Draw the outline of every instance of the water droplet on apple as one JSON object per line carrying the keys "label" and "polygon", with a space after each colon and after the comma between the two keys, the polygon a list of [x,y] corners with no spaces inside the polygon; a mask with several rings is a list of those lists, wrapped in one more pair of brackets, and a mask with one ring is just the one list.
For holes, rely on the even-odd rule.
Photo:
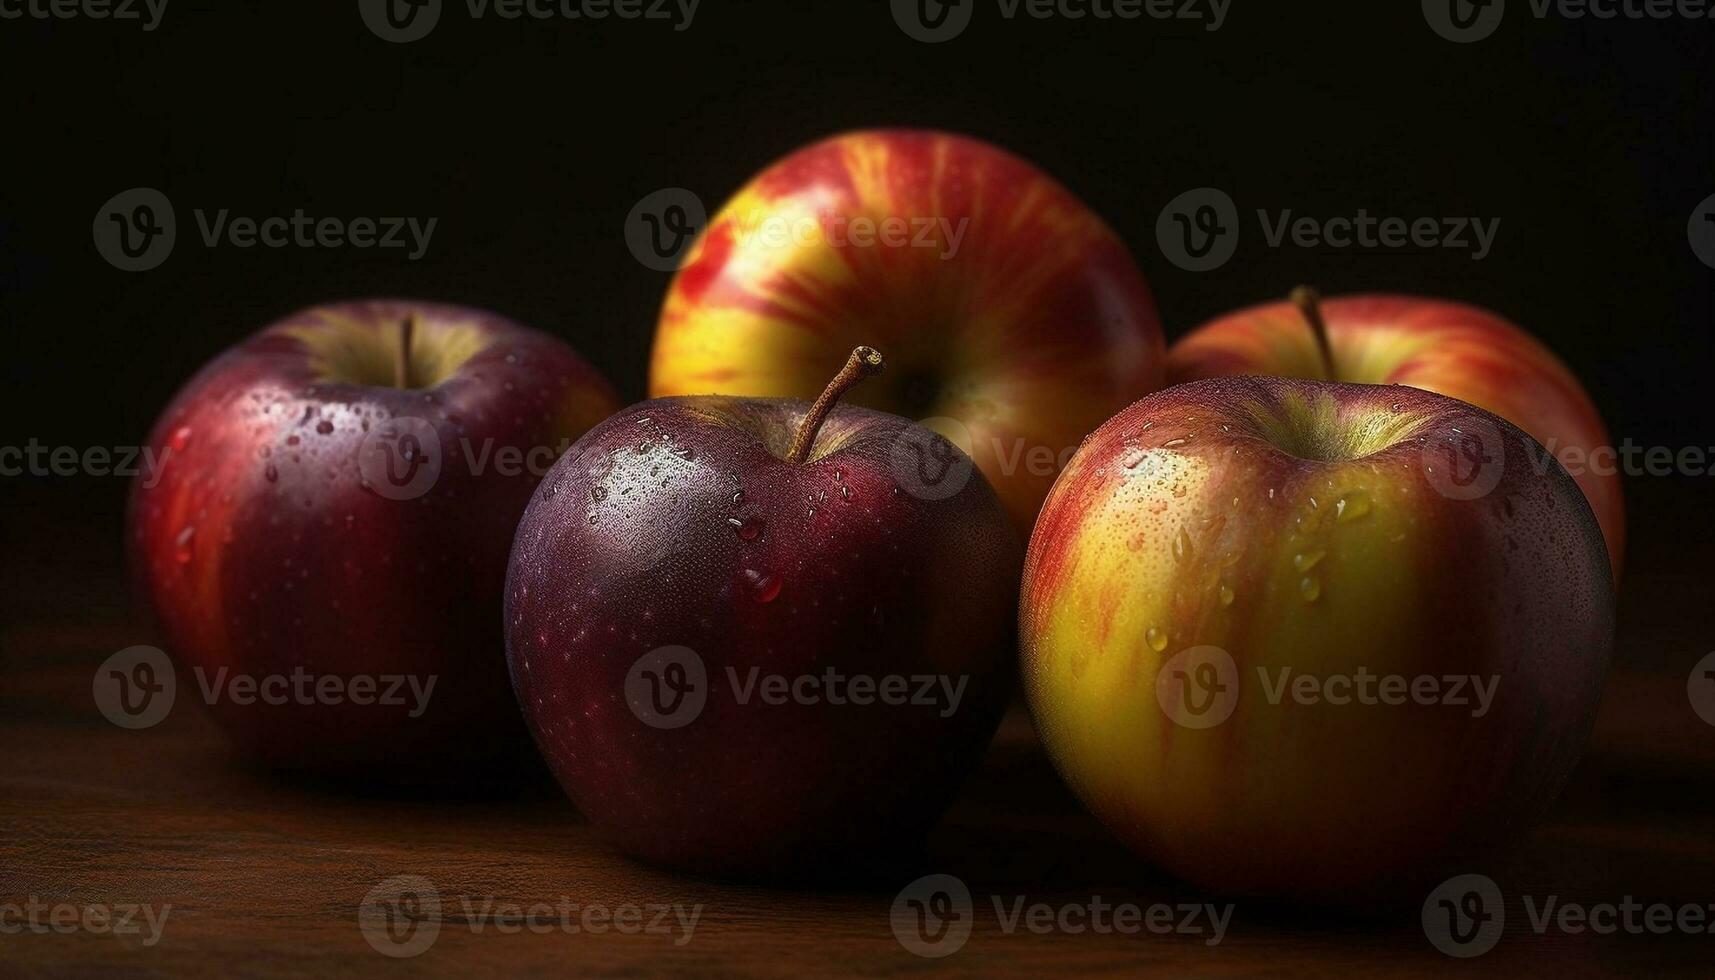
{"label": "water droplet on apple", "polygon": [[1186,528],[1181,527],[1173,543],[1172,550],[1175,560],[1183,563],[1191,556],[1193,549],[1191,536]]}
{"label": "water droplet on apple", "polygon": [[1300,592],[1305,602],[1316,602],[1321,593],[1320,581],[1314,576],[1307,576],[1300,581]]}
{"label": "water droplet on apple", "polygon": [[1235,594],[1233,588],[1223,583],[1219,588],[1218,596],[1220,604],[1224,607],[1232,605],[1235,599]]}
{"label": "water droplet on apple", "polygon": [[759,603],[768,603],[773,601],[780,593],[783,584],[778,576],[750,569],[745,569],[740,574],[751,591],[753,599]]}
{"label": "water droplet on apple", "polygon": [[295,446],[299,445],[301,441],[300,437],[294,434],[287,438],[286,443],[289,446]]}
{"label": "water droplet on apple", "polygon": [[590,493],[591,499],[598,502],[607,499],[609,494],[607,490],[604,486],[598,485],[591,488]]}
{"label": "water droplet on apple", "polygon": [[1175,448],[1184,444],[1190,440],[1190,435],[1169,440],[1162,444],[1163,448]]}
{"label": "water droplet on apple", "polygon": [[1352,490],[1342,495],[1336,502],[1336,523],[1349,523],[1362,518],[1369,514],[1372,506],[1368,494],[1362,490]]}
{"label": "water droplet on apple", "polygon": [[181,452],[188,446],[193,434],[192,428],[188,426],[181,426],[172,433],[168,444],[170,449],[175,452]]}
{"label": "water droplet on apple", "polygon": [[316,429],[317,433],[324,435],[331,434],[334,430],[334,424],[330,421],[325,419],[318,422]]}
{"label": "water droplet on apple", "polygon": [[1169,641],[1167,634],[1156,626],[1152,626],[1147,629],[1145,638],[1148,645],[1152,650],[1159,653],[1165,650]]}
{"label": "water droplet on apple", "polygon": [[193,556],[193,541],[195,534],[195,526],[185,526],[176,537],[174,544],[175,548],[174,555],[177,562],[182,565],[189,563]]}
{"label": "water droplet on apple", "polygon": [[1321,549],[1297,554],[1294,558],[1294,566],[1300,572],[1307,572],[1318,564],[1326,556],[1326,551]]}
{"label": "water droplet on apple", "polygon": [[268,482],[272,483],[278,481],[278,472],[275,464],[269,463],[265,469],[265,477]]}

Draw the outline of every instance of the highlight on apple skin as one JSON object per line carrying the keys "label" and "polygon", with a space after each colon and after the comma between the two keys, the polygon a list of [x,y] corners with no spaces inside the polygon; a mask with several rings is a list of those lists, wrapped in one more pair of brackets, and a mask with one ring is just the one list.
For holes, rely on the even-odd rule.
{"label": "highlight on apple skin", "polygon": [[[1600,532],[1583,493],[1557,463],[1538,471],[1529,435],[1497,416],[1450,398],[1404,386],[1371,386],[1266,378],[1227,378],[1188,383],[1144,398],[1102,426],[1076,455],[1048,498],[1029,548],[1021,602],[1022,673],[1039,731],[1059,770],[1090,809],[1137,852],[1197,886],[1226,894],[1355,904],[1407,894],[1462,858],[1504,844],[1553,798],[1576,763],[1591,727],[1610,653],[1614,624],[1612,577]],[[1484,449],[1476,473],[1460,471],[1464,441],[1474,434]]]}
{"label": "highlight on apple skin", "polygon": [[[1462,303],[1409,296],[1379,294],[1321,298],[1301,288],[1291,300],[1260,305],[1215,318],[1174,343],[1168,355],[1169,384],[1213,377],[1255,375],[1377,384],[1404,384],[1456,398],[1500,415],[1521,428],[1569,466],[1601,525],[1617,579],[1622,568],[1626,526],[1621,480],[1604,422],[1576,377],[1552,351],[1522,329],[1490,311]],[[1322,319],[1334,367],[1330,373],[1306,318],[1308,303]]]}
{"label": "highlight on apple skin", "polygon": [[935,131],[877,130],[846,133],[800,149],[764,170],[722,207],[693,245],[671,286],[659,322],[650,369],[650,395],[816,396],[827,372],[856,343],[871,343],[888,354],[889,373],[852,394],[855,403],[917,419],[951,439],[972,457],[1000,496],[1022,534],[1027,534],[1061,461],[1101,420],[1162,383],[1164,342],[1150,289],[1122,242],[1102,220],[1049,175],[1005,150],[971,138]]}
{"label": "highlight on apple skin", "polygon": [[506,595],[506,645],[519,701],[545,758],[578,809],[627,854],[680,871],[754,880],[814,879],[897,861],[919,843],[985,750],[1011,687],[1016,651],[1015,613],[1024,546],[982,475],[928,493],[896,476],[905,445],[941,440],[908,420],[852,405],[831,408],[818,430],[804,421],[828,400],[813,406],[796,400],[674,396],[635,405],[594,428],[549,473],[519,525]]}
{"label": "highlight on apple skin", "polygon": [[[587,363],[557,339],[478,310],[399,299],[322,305],[287,316],[211,361],[178,393],[155,426],[148,443],[164,462],[158,483],[133,483],[127,537],[136,578],[186,685],[215,686],[212,714],[244,751],[272,766],[375,781],[469,783],[531,765],[529,744],[510,691],[498,625],[506,562],[516,521],[556,450],[618,407],[614,391]],[[315,692],[317,678],[402,677],[418,685],[410,697],[332,700]],[[223,684],[236,676],[272,681],[269,698],[232,697]]]}

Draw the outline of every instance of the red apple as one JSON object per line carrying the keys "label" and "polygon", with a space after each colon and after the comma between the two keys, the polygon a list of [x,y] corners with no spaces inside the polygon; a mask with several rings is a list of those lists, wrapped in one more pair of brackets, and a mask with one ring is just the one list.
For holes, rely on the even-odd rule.
{"label": "red apple", "polygon": [[663,306],[651,363],[650,395],[816,396],[827,368],[859,342],[875,343],[889,354],[889,375],[852,394],[858,404],[922,420],[969,452],[1026,535],[1061,463],[1082,436],[1126,403],[1161,385],[1164,344],[1152,295],[1126,247],[1101,218],[1051,176],[1004,149],[971,138],[934,131],[881,130],[846,133],[800,149],[762,171],[719,210],[691,248]]}
{"label": "red apple", "polygon": [[1103,425],[1074,457],[1047,500],[1031,541],[1021,597],[1022,664],[1026,689],[1042,738],[1064,777],[1095,814],[1138,852],[1201,887],[1222,893],[1357,903],[1426,884],[1456,861],[1507,841],[1553,798],[1578,759],[1597,707],[1615,625],[1612,577],[1600,532],[1587,500],[1560,465],[1535,466],[1540,447],[1515,425],[1471,405],[1416,388],[1229,377],[1189,383],[1148,396]]}
{"label": "red apple", "polygon": [[848,386],[880,365],[876,352],[861,347],[817,402],[713,397],[664,397],[629,408],[593,429],[548,474],[519,526],[506,593],[506,637],[514,685],[543,754],[579,810],[633,856],[690,872],[753,878],[808,877],[901,853],[931,825],[993,734],[1010,682],[1021,544],[991,487],[963,456],[961,480],[926,489],[901,472],[921,454],[957,454],[939,437],[900,417],[833,403]]}
{"label": "red apple", "polygon": [[219,721],[241,747],[271,765],[367,778],[412,780],[481,771],[528,756],[497,633],[506,560],[516,521],[555,452],[618,406],[610,387],[565,344],[488,312],[419,302],[377,301],[318,306],[275,323],[210,363],[173,399],[149,440],[164,462],[158,482],[138,481],[132,491],[129,537],[134,566],[170,651]]}
{"label": "red apple", "polygon": [[[1621,566],[1625,540],[1625,519],[1620,478],[1603,420],[1574,375],[1550,350],[1518,327],[1488,310],[1454,302],[1395,295],[1357,295],[1320,301],[1311,290],[1299,290],[1291,301],[1261,305],[1215,319],[1178,341],[1169,352],[1168,371],[1170,384],[1216,376],[1257,375],[1380,384],[1403,384],[1453,397],[1498,414],[1519,426],[1570,468],[1602,527],[1616,578]],[[1325,331],[1326,346],[1317,340],[1316,328]]]}

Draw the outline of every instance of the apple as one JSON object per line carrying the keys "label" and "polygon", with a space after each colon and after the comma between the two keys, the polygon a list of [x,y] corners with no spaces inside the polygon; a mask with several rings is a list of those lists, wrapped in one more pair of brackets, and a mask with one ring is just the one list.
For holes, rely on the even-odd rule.
{"label": "apple", "polygon": [[1559,464],[1533,465],[1539,448],[1515,425],[1466,403],[1419,389],[1268,378],[1224,378],[1187,383],[1144,398],[1103,425],[1074,457],[1047,500],[1029,547],[1021,601],[1021,661],[1025,690],[1046,748],[1075,793],[1134,850],[1199,887],[1226,894],[1355,904],[1408,892],[1459,860],[1503,845],[1554,797],[1579,757],[1597,707],[1615,627],[1612,576],[1600,532],[1585,496]]}
{"label": "apple", "polygon": [[957,453],[944,439],[902,418],[837,402],[846,389],[881,367],[880,354],[861,346],[816,401],[695,396],[655,399],[626,409],[591,430],[547,475],[519,525],[505,594],[507,650],[516,693],[543,755],[578,809],[624,851],[645,861],[693,873],[748,879],[814,878],[898,856],[931,826],[992,736],[1011,686],[1022,543],[988,483],[964,461],[963,479],[925,489],[903,468],[924,452]]}
{"label": "apple", "polygon": [[190,668],[216,719],[244,750],[271,766],[388,782],[442,781],[498,772],[529,757],[529,743],[511,695],[497,626],[512,532],[553,453],[618,407],[614,391],[589,365],[560,341],[487,312],[413,301],[380,300],[315,306],[273,324],[206,365],[174,398],[148,439],[163,463],[158,479],[134,482],[129,513],[128,543],[140,586],[180,669]]}
{"label": "apple", "polygon": [[1617,579],[1621,568],[1625,539],[1625,519],[1620,478],[1604,423],[1575,376],[1550,350],[1526,332],[1492,312],[1462,303],[1398,295],[1357,295],[1321,301],[1312,289],[1300,288],[1288,302],[1271,303],[1232,313],[1204,324],[1174,344],[1168,355],[1169,383],[1236,375],[1260,375],[1379,384],[1404,384],[1453,397],[1491,411],[1518,425],[1569,467],[1589,501],[1602,528]]}
{"label": "apple", "polygon": [[1054,476],[1083,436],[1120,407],[1161,385],[1164,344],[1152,295],[1123,243],[1101,219],[1047,174],[1006,151],[971,138],[934,131],[876,130],[843,134],[798,150],[764,170],[725,204],[694,242],[671,286],[659,322],[650,368],[650,395],[816,396],[827,368],[859,342],[872,342],[888,352],[889,375],[853,393],[857,403],[923,421],[969,453],[1026,535]]}

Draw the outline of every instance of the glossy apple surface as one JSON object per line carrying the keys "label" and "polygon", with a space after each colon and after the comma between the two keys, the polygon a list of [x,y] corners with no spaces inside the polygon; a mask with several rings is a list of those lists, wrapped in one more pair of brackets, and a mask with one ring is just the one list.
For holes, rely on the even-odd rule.
{"label": "glossy apple surface", "polygon": [[1083,436],[1119,408],[1161,385],[1164,345],[1151,292],[1123,244],[1100,218],[1047,174],[1004,150],[967,137],[928,131],[880,130],[844,134],[796,151],[756,176],[718,212],[693,246],[672,284],[661,316],[651,363],[650,394],[815,397],[828,371],[857,343],[872,343],[887,353],[889,371],[852,394],[853,402],[919,420],[947,436],[973,457],[1025,535],[1060,465]]}
{"label": "glossy apple surface", "polygon": [[1335,377],[1330,378],[1300,309],[1291,302],[1264,304],[1215,319],[1175,343],[1168,356],[1169,384],[1220,376],[1258,375],[1371,384],[1403,384],[1466,401],[1508,419],[1565,461],[1596,512],[1617,576],[1624,552],[1625,522],[1621,484],[1608,434],[1595,406],[1571,371],[1544,345],[1518,327],[1490,311],[1460,303],[1399,295],[1359,295],[1326,299],[1320,303],[1336,366]]}
{"label": "glossy apple surface", "polygon": [[[275,705],[216,696],[213,715],[244,750],[275,766],[366,778],[411,780],[466,776],[530,752],[509,687],[498,628],[506,561],[517,520],[554,452],[618,407],[611,388],[564,343],[486,312],[417,302],[376,301],[312,307],[272,325],[212,361],[181,390],[156,424],[149,443],[165,460],[158,483],[133,485],[128,539],[137,577],[180,672],[180,692],[234,676],[410,676],[435,685],[421,705],[329,703],[313,692]],[[405,387],[396,386],[397,356],[405,322],[413,323]]]}
{"label": "glossy apple surface", "polygon": [[[1458,859],[1504,843],[1555,795],[1577,760],[1593,720],[1609,655],[1614,621],[1611,573],[1601,536],[1586,499],[1563,469],[1536,470],[1526,434],[1501,418],[1438,394],[1407,388],[1235,377],[1190,383],[1151,394],[1094,432],[1053,489],[1030,544],[1021,602],[1022,670],[1037,726],[1060,771],[1093,812],[1140,853],[1192,883],[1221,893],[1352,903],[1414,887]],[[1381,677],[1434,678],[1437,691],[1392,688],[1393,701],[1379,701]],[[1477,678],[1491,691],[1486,710],[1470,681],[1458,692],[1448,677]],[[1360,701],[1339,679],[1372,687],[1372,701]],[[1469,437],[1480,440],[1482,463],[1467,468]],[[1315,687],[1304,699],[1286,692],[1303,676]]]}
{"label": "glossy apple surface", "polygon": [[[786,458],[807,403],[792,400],[685,397],[652,400],[627,409],[590,431],[546,478],[517,530],[506,599],[507,644],[514,684],[543,755],[578,808],[628,854],[679,870],[742,878],[812,878],[909,853],[936,819],[991,737],[1011,683],[1022,543],[979,472],[953,493],[918,494],[894,476],[901,442],[935,438],[907,420],[856,406],[833,409],[803,463]],[[749,677],[826,678],[830,671],[842,678],[945,677],[963,690],[957,700],[910,701],[835,704],[811,692],[766,704],[746,681]],[[674,682],[701,704],[672,728],[655,725],[648,700],[662,691],[636,688],[651,656],[662,650],[693,650],[698,665]],[[675,694],[658,704],[683,713]]]}

